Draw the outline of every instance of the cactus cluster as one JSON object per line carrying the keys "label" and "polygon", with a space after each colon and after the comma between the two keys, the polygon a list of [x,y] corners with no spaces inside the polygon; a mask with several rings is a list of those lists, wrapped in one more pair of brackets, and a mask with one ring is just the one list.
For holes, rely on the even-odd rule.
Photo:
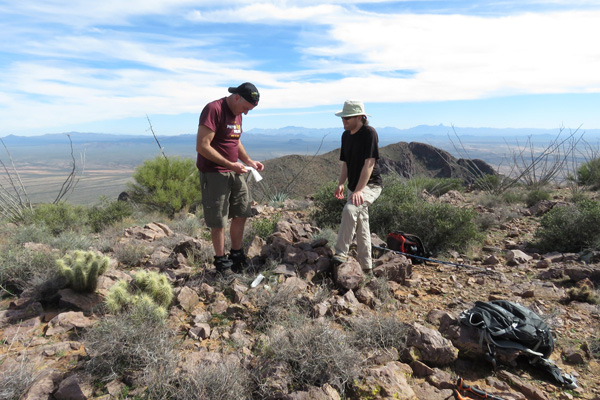
{"label": "cactus cluster", "polygon": [[83,292],[92,293],[96,290],[98,282],[98,277],[108,270],[110,259],[93,251],[88,251],[76,250],[57,260],[56,264],[60,273],[67,281],[67,285],[74,290],[78,292]]}
{"label": "cactus cluster", "polygon": [[142,270],[135,274],[131,283],[124,280],[119,280],[116,284],[112,286],[106,298],[105,302],[107,307],[111,312],[115,313],[132,307],[145,310],[145,313],[159,320],[167,318],[167,309],[174,297],[172,285],[165,275],[153,271],[149,272]]}

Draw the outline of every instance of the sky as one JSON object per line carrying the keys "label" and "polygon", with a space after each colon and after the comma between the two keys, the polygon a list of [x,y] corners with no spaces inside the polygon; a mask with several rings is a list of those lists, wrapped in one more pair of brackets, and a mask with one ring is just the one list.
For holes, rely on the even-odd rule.
{"label": "sky", "polygon": [[227,88],[250,80],[262,94],[259,105],[244,118],[244,130],[259,128],[270,129],[292,126],[311,128],[342,127],[341,121],[334,115],[347,99],[364,101],[372,126],[404,129],[420,125],[443,125],[463,127],[574,129],[600,129],[600,0],[484,0],[480,1],[292,0],[267,1],[255,0],[0,0],[0,26],[3,38],[0,42],[0,138],[11,134],[25,136],[71,131],[145,135],[152,128],[158,136],[196,133],[199,114],[206,103],[228,95]]}

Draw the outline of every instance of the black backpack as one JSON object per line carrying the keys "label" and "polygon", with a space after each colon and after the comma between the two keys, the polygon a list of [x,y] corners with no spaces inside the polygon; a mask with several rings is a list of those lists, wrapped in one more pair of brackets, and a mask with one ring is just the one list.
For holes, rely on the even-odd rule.
{"label": "black backpack", "polygon": [[[409,234],[399,231],[395,231],[388,234],[386,241],[388,249],[408,255],[413,264],[420,264],[424,262],[423,258],[428,258],[429,254],[426,250],[421,239],[417,235]],[[410,257],[411,254],[422,258]]]}
{"label": "black backpack", "polygon": [[550,327],[534,312],[519,304],[504,300],[493,300],[488,302],[476,301],[474,307],[461,313],[459,318],[461,323],[479,329],[481,345],[486,344],[487,355],[495,365],[494,353],[496,348],[517,349],[528,358],[530,363],[547,371],[562,385],[573,388],[577,386],[575,378],[567,374],[563,374],[561,370],[548,358],[554,349],[554,341]]}

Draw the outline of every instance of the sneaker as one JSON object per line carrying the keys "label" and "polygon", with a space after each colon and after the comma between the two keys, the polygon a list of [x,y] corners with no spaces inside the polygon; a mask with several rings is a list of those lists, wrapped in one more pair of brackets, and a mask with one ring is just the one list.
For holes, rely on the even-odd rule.
{"label": "sneaker", "polygon": [[214,264],[217,271],[219,273],[223,275],[229,275],[233,274],[232,267],[233,263],[232,262],[228,257],[224,255],[225,256],[215,256],[214,259]]}
{"label": "sneaker", "polygon": [[334,263],[339,264],[337,265],[342,264],[348,261],[348,257],[340,254],[335,254],[332,259],[333,259]]}
{"label": "sneaker", "polygon": [[229,260],[230,260],[232,264],[231,269],[235,272],[240,272],[245,269],[248,265],[247,258],[244,253],[243,250],[233,250],[233,248],[230,252],[229,256]]}

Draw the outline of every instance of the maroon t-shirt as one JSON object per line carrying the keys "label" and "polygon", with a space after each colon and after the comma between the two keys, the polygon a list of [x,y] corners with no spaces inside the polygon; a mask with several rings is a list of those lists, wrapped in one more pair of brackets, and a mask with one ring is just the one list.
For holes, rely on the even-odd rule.
{"label": "maroon t-shirt", "polygon": [[[210,145],[224,157],[231,162],[238,162],[238,146],[242,130],[242,114],[235,116],[227,104],[226,97],[209,103],[204,108],[200,116],[199,124],[204,125],[216,133]],[[196,167],[202,172],[229,172],[230,170],[207,159],[198,153]]]}

